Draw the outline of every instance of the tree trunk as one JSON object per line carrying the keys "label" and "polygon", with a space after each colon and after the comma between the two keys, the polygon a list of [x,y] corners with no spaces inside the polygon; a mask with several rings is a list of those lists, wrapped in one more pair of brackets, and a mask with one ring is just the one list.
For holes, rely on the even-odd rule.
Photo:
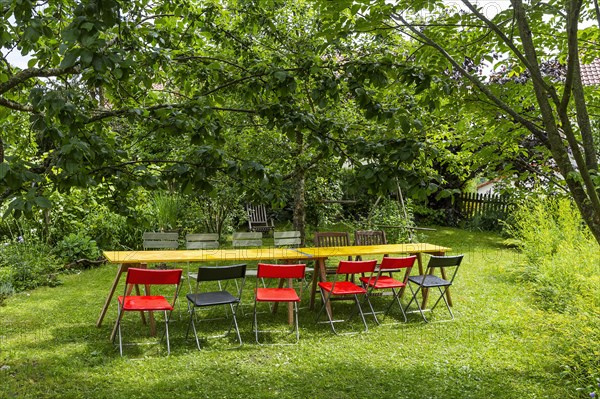
{"label": "tree trunk", "polygon": [[302,170],[296,175],[295,188],[294,202],[293,223],[294,229],[300,232],[301,241],[301,245],[304,246],[305,242],[305,221],[306,217],[305,200],[305,180],[304,171]]}
{"label": "tree trunk", "polygon": [[[577,23],[581,5],[581,1],[571,1],[567,10],[568,60],[564,96],[560,101],[557,95],[549,90],[541,79],[532,79],[534,90],[540,110],[543,125],[548,136],[548,146],[561,173],[565,178],[569,190],[583,218],[596,240],[600,245],[600,202],[598,195],[597,188],[592,179],[590,169],[598,168],[594,142],[590,131],[591,127],[579,74],[579,55],[577,37]],[[512,0],[512,4],[515,10],[515,18],[521,39],[525,56],[531,65],[530,72],[541,77],[541,72],[537,59],[537,55],[526,13],[521,0]],[[567,105],[574,98],[577,120],[583,140],[583,152],[578,139],[575,135]],[[555,110],[551,108],[550,100],[555,98]]]}
{"label": "tree trunk", "polygon": [[294,229],[300,232],[301,244],[303,247],[305,244],[305,225],[306,219],[305,196],[305,180],[306,170],[300,161],[304,146],[304,138],[302,132],[297,131],[295,136],[297,149],[295,156],[296,161],[293,174],[295,192],[294,193],[293,224]]}

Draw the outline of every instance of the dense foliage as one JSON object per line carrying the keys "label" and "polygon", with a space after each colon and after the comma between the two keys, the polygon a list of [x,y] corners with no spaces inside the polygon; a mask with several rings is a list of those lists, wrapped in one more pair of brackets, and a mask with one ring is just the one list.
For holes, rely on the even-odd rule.
{"label": "dense foliage", "polygon": [[[526,285],[536,296],[538,307],[555,314],[557,329],[566,328],[571,332],[565,335],[564,345],[556,352],[564,366],[564,372],[571,382],[580,387],[593,387],[596,378],[600,377],[600,357],[598,351],[598,341],[600,337],[600,297],[598,289],[600,285],[600,256],[595,239],[585,227],[574,204],[569,199],[546,199],[522,207],[515,216],[512,234],[518,241],[522,256],[518,259],[517,268],[513,273],[516,279]],[[574,319],[572,325],[562,325],[560,314],[569,314]]]}
{"label": "dense foliage", "polygon": [[[554,186],[569,193],[595,238],[600,244],[600,192],[598,160],[600,145],[595,119],[591,110],[597,107],[599,98],[595,89],[583,86],[579,65],[598,58],[599,12],[595,2],[580,0],[537,2],[513,0],[503,9],[485,9],[486,5],[463,0],[458,5],[442,1],[405,1],[365,0],[361,1],[321,1],[323,15],[327,15],[326,34],[332,41],[338,33],[356,36],[357,32],[371,32],[373,40],[398,35],[408,36],[416,47],[408,54],[399,54],[395,62],[408,61],[427,67],[428,71],[417,83],[432,109],[442,110],[443,115],[432,119],[433,140],[446,139],[453,143],[456,150],[476,165],[490,164],[485,169],[503,177],[516,175],[515,181],[524,180],[531,189],[530,172],[546,186]],[[520,79],[489,79],[490,69],[506,73],[509,78],[518,75]],[[444,84],[448,79],[457,81],[456,85]],[[565,68],[555,68],[556,59]]]}

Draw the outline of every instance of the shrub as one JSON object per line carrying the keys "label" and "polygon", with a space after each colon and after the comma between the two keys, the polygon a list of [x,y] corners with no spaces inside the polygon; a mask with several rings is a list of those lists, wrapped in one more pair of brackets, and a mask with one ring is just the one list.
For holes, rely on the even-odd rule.
{"label": "shrub", "polygon": [[[0,305],[3,305],[2,304],[7,297],[13,294],[14,294],[14,289],[11,283],[9,282],[0,282]],[[0,275],[0,281],[2,281],[2,277]],[[1,269],[0,269],[1,272],[3,270]]]}
{"label": "shrub", "polygon": [[596,291],[598,286],[598,271],[600,263],[600,254],[597,243],[583,222],[576,207],[567,199],[553,200],[549,199],[519,208],[515,214],[513,224],[510,228],[510,232],[517,241],[524,257],[521,263],[521,277],[532,286],[542,308],[558,312],[573,311],[586,308],[590,301],[598,303],[589,295]]}
{"label": "shrub", "polygon": [[5,292],[12,292],[13,290],[17,292],[31,289],[45,285],[54,286],[60,283],[56,274],[61,268],[61,264],[52,253],[50,247],[33,238],[26,239],[23,243],[17,241],[9,243],[0,248],[0,284]]}
{"label": "shrub", "polygon": [[358,224],[360,228],[369,229],[385,230],[387,241],[390,243],[409,242],[411,235],[410,227],[414,227],[414,223],[411,202],[406,203],[406,215],[401,203],[396,200],[389,198],[384,198],[377,203],[374,204],[367,219],[360,220]]}
{"label": "shrub", "polygon": [[82,259],[96,260],[101,256],[100,252],[95,241],[81,233],[71,233],[58,242],[53,252],[67,263],[70,263]]}

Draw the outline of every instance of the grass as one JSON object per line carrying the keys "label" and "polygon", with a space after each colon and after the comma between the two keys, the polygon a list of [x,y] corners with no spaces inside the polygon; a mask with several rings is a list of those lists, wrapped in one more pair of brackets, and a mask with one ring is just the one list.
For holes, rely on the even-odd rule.
{"label": "grass", "polygon": [[[505,248],[497,235],[444,228],[425,234],[421,241],[452,247],[454,253],[465,253],[465,259],[453,288],[455,321],[424,324],[417,315],[410,315],[409,323],[378,327],[369,319],[370,332],[351,336],[334,336],[326,325],[314,324],[316,312],[301,308],[300,324],[301,336],[299,345],[267,347],[254,344],[249,305],[245,305],[246,316],[239,318],[244,346],[229,351],[230,342],[209,342],[207,350],[198,351],[193,340],[185,340],[186,314],[175,315],[171,330],[171,356],[167,357],[165,345],[126,347],[124,359],[108,340],[116,312],[113,303],[101,328],[96,328],[95,323],[117,268],[112,265],[61,277],[65,284],[54,288],[43,288],[10,297],[0,309],[0,398],[171,398],[175,397],[224,398],[252,397],[269,398],[343,398],[366,397],[389,398],[561,398],[578,397],[574,389],[566,387],[560,376],[561,366],[554,353],[568,332],[556,330],[548,313],[537,308],[531,295],[511,277],[510,269],[519,255],[514,249]],[[138,317],[127,315],[125,338],[137,342],[146,340],[147,329],[141,327]],[[285,328],[286,312],[280,312],[275,323]],[[253,281],[249,279],[245,295],[250,305]],[[440,307],[434,315],[438,320],[445,316]],[[342,305],[335,303],[334,312]]]}

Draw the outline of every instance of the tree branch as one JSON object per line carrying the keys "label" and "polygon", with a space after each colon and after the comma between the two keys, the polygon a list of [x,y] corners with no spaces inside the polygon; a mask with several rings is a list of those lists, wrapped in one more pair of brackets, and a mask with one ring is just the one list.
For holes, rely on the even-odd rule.
{"label": "tree branch", "polygon": [[0,97],[0,106],[1,106],[17,111],[23,112],[34,113],[34,110],[32,106],[15,102],[7,99],[3,97]]}
{"label": "tree branch", "polygon": [[213,61],[220,62],[224,63],[244,71],[248,70],[247,69],[233,62],[226,60],[214,57],[200,56],[180,56],[175,58],[175,61],[180,61],[180,62],[192,60]]}
{"label": "tree branch", "polygon": [[474,75],[470,73],[457,62],[443,47],[419,30],[413,27],[400,15],[396,13],[393,17],[398,19],[405,26],[410,30],[424,42],[428,45],[434,48],[445,58],[466,78],[470,81],[489,99],[499,108],[508,114],[517,122],[521,124],[543,141],[545,143],[547,142],[544,133],[530,121],[526,119],[506,103],[492,93],[490,89],[478,78]]}
{"label": "tree branch", "polygon": [[79,73],[80,70],[78,66],[74,66],[69,68],[31,68],[25,69],[16,74],[0,85],[0,95],[3,94],[22,83],[32,78],[41,77],[49,77],[66,75]]}
{"label": "tree branch", "polygon": [[481,13],[477,9],[469,0],[461,0],[463,4],[490,28],[510,49],[519,59],[530,72],[533,79],[537,81],[537,83],[544,87],[553,97],[557,101],[556,93],[547,85],[542,76],[537,62],[537,58],[528,59],[516,46],[513,41],[508,38],[499,28],[499,27]]}

